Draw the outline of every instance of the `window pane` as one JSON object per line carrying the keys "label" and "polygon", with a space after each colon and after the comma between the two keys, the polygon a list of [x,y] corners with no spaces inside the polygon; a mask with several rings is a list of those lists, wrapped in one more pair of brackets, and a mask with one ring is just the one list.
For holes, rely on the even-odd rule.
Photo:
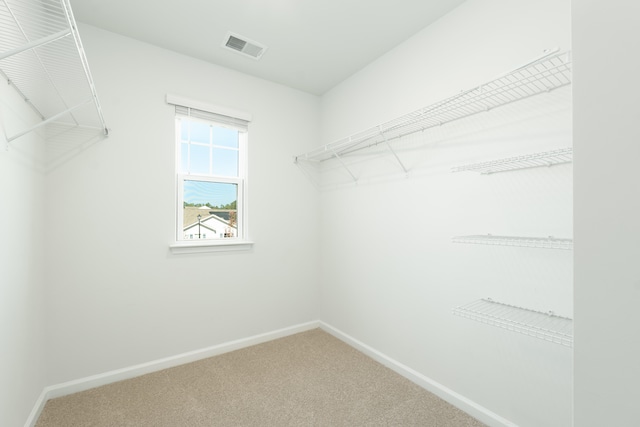
{"label": "window pane", "polygon": [[185,119],[181,119],[177,121],[180,131],[180,135],[181,141],[188,141],[189,135],[189,125],[188,127],[189,122]]}
{"label": "window pane", "polygon": [[198,122],[189,122],[190,130],[190,141],[203,143],[210,144],[210,130],[211,126],[207,124]]}
{"label": "window pane", "polygon": [[206,239],[206,240],[237,237],[237,184],[209,182],[205,181],[185,180],[183,190],[184,203],[183,210],[183,226],[182,239],[187,240]]}
{"label": "window pane", "polygon": [[210,157],[209,155],[210,151],[209,147],[199,145],[191,144],[190,149],[190,164],[189,173],[196,174],[202,174],[206,175],[210,174]]}
{"label": "window pane", "polygon": [[228,147],[237,149],[239,145],[238,140],[238,136],[239,132],[237,130],[213,126],[213,141],[214,145]]}
{"label": "window pane", "polygon": [[213,163],[213,175],[229,176],[238,177],[238,150],[213,148],[213,154],[214,158]]}
{"label": "window pane", "polygon": [[189,172],[188,165],[188,144],[186,143],[181,143],[180,146],[180,173],[187,173]]}

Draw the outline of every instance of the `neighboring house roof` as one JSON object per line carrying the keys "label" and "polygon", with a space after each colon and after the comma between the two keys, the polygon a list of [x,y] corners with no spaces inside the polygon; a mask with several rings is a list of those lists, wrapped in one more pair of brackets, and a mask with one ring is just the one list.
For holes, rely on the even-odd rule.
{"label": "neighboring house roof", "polygon": [[211,215],[214,215],[222,219],[227,222],[229,221],[231,211],[229,210],[225,210],[211,209],[206,212],[209,214],[214,213]]}
{"label": "neighboring house roof", "polygon": [[201,222],[200,227],[198,227],[198,223],[192,224],[183,229],[183,232],[188,232],[189,230],[193,230],[197,235],[197,233],[199,229],[201,233],[208,231],[206,230],[210,231],[214,233],[218,233],[218,230],[215,229]]}
{"label": "neighboring house roof", "polygon": [[205,207],[193,207],[189,206],[184,208],[183,213],[183,231],[198,224],[198,220],[197,216],[201,215],[200,223],[202,227],[207,220],[216,220],[222,223],[223,226],[237,228],[229,224],[230,214],[231,210],[223,210]]}

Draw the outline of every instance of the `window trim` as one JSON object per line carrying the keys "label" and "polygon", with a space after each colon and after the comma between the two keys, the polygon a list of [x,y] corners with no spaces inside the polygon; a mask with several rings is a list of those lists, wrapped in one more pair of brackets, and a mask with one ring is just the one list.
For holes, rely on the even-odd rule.
{"label": "window trim", "polygon": [[171,252],[175,254],[204,253],[211,252],[245,251],[253,249],[254,242],[249,240],[225,239],[222,241],[211,240],[205,241],[181,241],[169,245]]}
{"label": "window trim", "polygon": [[[174,128],[175,132],[173,142],[175,149],[174,176],[175,181],[174,202],[176,206],[173,225],[172,240],[169,246],[172,253],[177,254],[236,251],[251,250],[254,243],[249,239],[247,190],[248,186],[248,133],[247,128],[252,116],[247,113],[194,100],[176,95],[167,94],[166,103],[177,107],[185,107],[191,109],[195,109],[223,117],[219,122],[214,118],[205,121],[209,123],[216,123],[221,126],[235,128],[240,131],[239,139],[238,178],[229,177],[179,173],[180,169],[180,149],[178,129],[176,124],[180,117],[185,115],[174,112]],[[231,183],[238,185],[237,213],[238,237],[233,238],[202,240],[180,240],[179,236],[182,217],[182,199],[183,184],[185,180]],[[246,122],[245,127],[233,125],[235,120]],[[224,117],[228,117],[231,121],[225,121]],[[191,118],[197,121],[203,120],[198,118]]]}

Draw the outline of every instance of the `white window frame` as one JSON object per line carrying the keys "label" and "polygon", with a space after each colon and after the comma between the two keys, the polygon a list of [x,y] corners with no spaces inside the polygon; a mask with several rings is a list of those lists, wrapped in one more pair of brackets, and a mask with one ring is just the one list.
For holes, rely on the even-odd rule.
{"label": "white window frame", "polygon": [[[168,104],[176,106],[181,110],[185,108],[198,110],[220,116],[222,120],[201,120],[182,114],[175,113],[175,133],[173,141],[175,148],[175,199],[176,205],[173,232],[173,238],[170,244],[171,251],[175,254],[227,251],[247,250],[252,249],[253,243],[248,236],[248,208],[247,197],[248,175],[248,133],[246,128],[251,120],[251,115],[238,111],[205,103],[175,95],[167,94],[166,100]],[[178,123],[181,117],[225,127],[235,128],[239,130],[238,171],[238,177],[217,176],[213,175],[185,174],[180,173],[180,139]],[[182,240],[183,226],[183,199],[184,181],[190,181],[229,183],[237,185],[237,215],[236,220],[237,236],[232,238],[187,240]],[[245,124],[244,129],[234,126],[233,121],[241,120]]]}

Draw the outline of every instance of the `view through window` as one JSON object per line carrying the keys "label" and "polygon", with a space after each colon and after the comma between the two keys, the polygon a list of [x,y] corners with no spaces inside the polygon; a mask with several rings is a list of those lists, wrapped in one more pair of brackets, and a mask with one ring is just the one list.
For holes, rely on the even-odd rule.
{"label": "view through window", "polygon": [[[191,109],[187,109],[187,114],[176,114],[177,161],[178,209],[177,240],[185,241],[202,240],[234,239],[243,238],[245,212],[243,206],[245,171],[246,130],[232,125],[198,117],[193,117]],[[202,111],[198,116],[207,116]]]}

